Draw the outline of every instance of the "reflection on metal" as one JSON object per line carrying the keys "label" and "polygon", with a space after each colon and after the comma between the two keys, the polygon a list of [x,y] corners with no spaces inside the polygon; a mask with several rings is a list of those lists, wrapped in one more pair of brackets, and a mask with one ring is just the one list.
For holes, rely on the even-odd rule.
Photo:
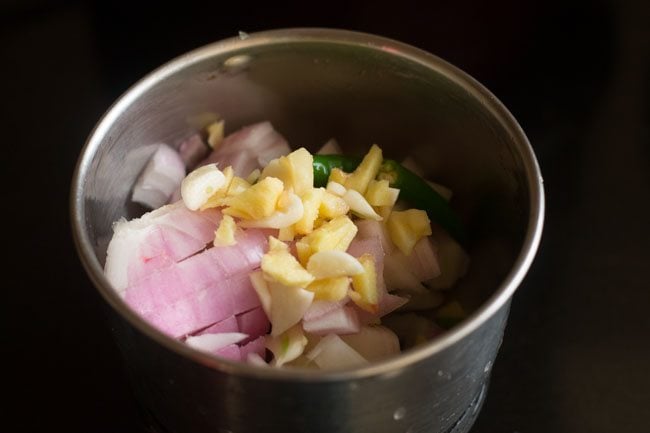
{"label": "reflection on metal", "polygon": [[237,73],[243,70],[248,66],[252,59],[252,57],[248,55],[237,55],[231,57],[227,59],[223,62],[223,70],[228,73]]}

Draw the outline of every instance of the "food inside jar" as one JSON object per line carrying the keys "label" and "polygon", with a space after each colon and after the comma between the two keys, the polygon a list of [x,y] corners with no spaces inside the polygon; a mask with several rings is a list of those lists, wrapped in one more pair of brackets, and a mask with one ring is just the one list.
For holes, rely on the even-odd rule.
{"label": "food inside jar", "polygon": [[356,367],[383,359],[432,339],[467,316],[461,305],[448,294],[467,269],[469,259],[462,246],[465,230],[448,202],[450,190],[439,185],[435,188],[417,174],[412,162],[403,165],[385,157],[380,146],[372,145],[363,157],[328,153],[340,151],[337,143],[332,139],[315,155],[304,148],[292,149],[268,121],[251,125],[223,137],[224,124],[221,119],[179,145],[178,150],[161,143],[134,186],[133,200],[155,209],[135,219],[115,222],[104,269],[107,279],[129,307],[158,330],[195,348],[223,358],[271,367],[329,369]]}

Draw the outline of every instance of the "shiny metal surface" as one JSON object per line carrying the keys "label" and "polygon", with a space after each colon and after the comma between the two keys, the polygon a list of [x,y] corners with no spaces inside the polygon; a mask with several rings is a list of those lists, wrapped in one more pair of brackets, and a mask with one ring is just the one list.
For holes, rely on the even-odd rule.
{"label": "shiny metal surface", "polygon": [[[92,133],[79,160],[72,190],[72,224],[78,251],[96,287],[107,302],[112,328],[142,404],[165,430],[176,432],[424,432],[467,431],[472,423],[460,422],[484,389],[502,337],[511,297],[533,261],[542,231],[544,204],[541,176],[532,150],[519,125],[493,95],[465,74],[436,57],[404,44],[371,35],[335,30],[297,29],[261,33],[219,42],[184,55],[146,76],[113,105]],[[376,141],[395,160],[411,154],[432,176],[455,191],[455,205],[471,231],[471,269],[456,295],[475,309],[467,320],[435,341],[391,359],[361,369],[323,373],[255,368],[206,356],[164,336],[133,314],[109,287],[101,272],[112,222],[122,216],[133,217],[139,211],[128,204],[129,189],[146,160],[148,145],[162,140],[175,145],[192,130],[187,119],[207,111],[217,112],[227,120],[228,131],[261,119],[269,119],[294,147],[304,146],[313,150],[334,135],[346,151],[358,153]]]}

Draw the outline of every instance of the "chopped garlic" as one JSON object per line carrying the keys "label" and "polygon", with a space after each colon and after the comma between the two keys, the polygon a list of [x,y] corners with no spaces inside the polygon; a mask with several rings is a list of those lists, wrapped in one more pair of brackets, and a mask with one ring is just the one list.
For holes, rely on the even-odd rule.
{"label": "chopped garlic", "polygon": [[224,120],[219,120],[207,126],[206,129],[208,133],[208,137],[207,141],[210,147],[214,149],[223,141],[224,135]]}
{"label": "chopped garlic", "polygon": [[424,237],[432,234],[430,221],[425,211],[417,209],[409,209],[405,211],[392,211],[387,222],[387,226],[391,239],[404,255],[409,256],[418,240]]}
{"label": "chopped garlic", "polygon": [[245,180],[250,184],[253,184],[259,179],[261,172],[259,169],[254,169]]}
{"label": "chopped garlic", "polygon": [[359,192],[353,189],[349,189],[342,198],[349,206],[351,211],[361,217],[378,221],[382,220],[381,216],[377,214],[373,208]]}
{"label": "chopped garlic", "polygon": [[281,180],[271,177],[267,177],[237,195],[227,198],[226,202],[227,206],[222,213],[250,220],[256,220],[271,216],[276,209],[277,202],[283,190],[284,186]]}
{"label": "chopped garlic", "polygon": [[347,189],[341,184],[337,182],[333,181],[329,181],[326,187],[327,191],[328,191],[340,197],[341,197],[346,193]]}
{"label": "chopped garlic", "polygon": [[278,234],[278,239],[285,242],[290,242],[294,240],[296,234],[295,231],[294,226],[289,226],[281,228],[280,227]]}
{"label": "chopped garlic", "polygon": [[317,280],[306,287],[306,290],[314,292],[314,299],[316,300],[332,302],[340,301],[348,295],[348,291],[350,284],[350,278],[343,276],[345,277],[326,278]]}
{"label": "chopped garlic", "polygon": [[350,174],[344,172],[344,171],[337,167],[334,167],[330,172],[329,181],[338,183],[339,184],[344,185],[346,181],[350,176]]}
{"label": "chopped garlic", "polygon": [[364,269],[363,273],[352,277],[352,283],[353,291],[349,292],[350,299],[361,308],[373,314],[378,312],[379,295],[377,285],[377,274],[373,255],[365,252],[359,259]]}
{"label": "chopped garlic", "polygon": [[[319,211],[319,217],[327,219],[335,218],[339,216],[346,215],[350,210],[349,205],[340,197],[334,194],[327,190],[325,190],[322,195],[321,200]],[[313,225],[317,226],[316,223]]]}
{"label": "chopped garlic", "polygon": [[303,204],[299,197],[293,193],[284,191],[278,201],[281,206],[272,214],[264,218],[254,219],[246,221],[243,221],[239,224],[243,227],[268,228],[279,229],[288,227],[298,222],[303,217],[304,209]]}
{"label": "chopped garlic", "polygon": [[370,149],[354,172],[346,179],[344,186],[348,189],[353,189],[357,191],[361,194],[365,193],[370,181],[376,177],[383,159],[382,150],[375,144],[373,144]]}
{"label": "chopped garlic", "polygon": [[364,272],[364,268],[360,262],[353,256],[343,251],[330,250],[315,252],[309,259],[307,265],[307,271],[311,273],[316,279],[348,276],[352,276],[360,274]]}
{"label": "chopped garlic", "polygon": [[234,172],[231,166],[227,166],[222,172],[225,178],[225,181],[223,187],[210,197],[200,208],[202,211],[206,209],[218,207],[224,205],[224,199],[234,176]]}
{"label": "chopped garlic", "polygon": [[303,215],[300,220],[295,223],[295,232],[299,234],[307,234],[312,232],[314,228],[314,222],[318,217],[323,195],[325,191],[320,188],[313,188],[303,194],[301,198],[304,210]]}
{"label": "chopped garlic", "polygon": [[280,179],[287,188],[291,188],[296,194],[300,195],[313,188],[313,157],[306,149],[300,148],[286,156],[281,157],[270,161],[268,165],[262,170],[261,178],[274,177]]}
{"label": "chopped garlic", "polygon": [[228,215],[224,215],[222,220],[220,223],[218,228],[215,232],[215,238],[213,243],[215,247],[224,246],[231,246],[236,244],[235,234],[237,227],[233,218]]}
{"label": "chopped garlic", "polygon": [[247,190],[251,185],[248,181],[235,175],[232,179],[226,194],[228,196],[235,196],[240,194]]}
{"label": "chopped garlic", "polygon": [[371,180],[365,193],[365,197],[370,205],[375,206],[388,206],[392,207],[395,203],[399,195],[399,189],[389,187],[389,182],[386,180],[377,180],[379,181]]}
{"label": "chopped garlic", "polygon": [[289,161],[290,161],[292,169],[292,183],[291,185],[296,194],[301,195],[307,191],[313,189],[313,156],[304,148],[300,148],[286,156]]}
{"label": "chopped garlic", "polygon": [[288,250],[272,249],[262,257],[261,267],[267,281],[276,281],[285,286],[295,288],[308,286],[315,279],[308,271],[304,269],[294,256]]}
{"label": "chopped garlic", "polygon": [[289,250],[288,245],[284,242],[283,242],[272,236],[269,236],[269,241],[268,239],[269,247],[269,251],[284,251],[288,252]]}
{"label": "chopped garlic", "polygon": [[183,180],[181,184],[181,196],[186,207],[191,210],[197,210],[205,204],[213,194],[217,193],[226,184],[226,178],[222,172],[218,169],[216,164],[208,164],[197,169],[188,174]]}
{"label": "chopped garlic", "polygon": [[358,230],[356,226],[348,216],[344,215],[335,218],[320,227],[304,237],[296,243],[297,252],[301,262],[306,264],[310,256],[318,251],[331,250],[335,250],[346,251],[354,238]]}

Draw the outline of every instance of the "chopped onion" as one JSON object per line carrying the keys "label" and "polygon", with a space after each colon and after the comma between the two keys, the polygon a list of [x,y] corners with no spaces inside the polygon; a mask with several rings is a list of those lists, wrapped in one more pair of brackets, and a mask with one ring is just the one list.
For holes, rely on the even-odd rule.
{"label": "chopped onion", "polygon": [[303,320],[310,321],[318,318],[332,311],[342,307],[344,305],[350,300],[347,296],[345,298],[339,301],[314,301],[310,306],[303,316]]}
{"label": "chopped onion", "polygon": [[160,143],[140,175],[134,186],[132,196],[133,201],[153,209],[157,208],[167,203],[174,192],[180,185],[185,175],[185,165],[179,154],[168,145]]}
{"label": "chopped onion", "polygon": [[421,293],[427,292],[427,289],[415,275],[411,272],[410,268],[409,259],[398,250],[390,254],[385,256],[384,261],[385,270],[384,275],[388,291],[392,291],[400,289],[408,292]]}
{"label": "chopped onion", "polygon": [[273,365],[279,367],[288,362],[292,361],[300,356],[303,352],[309,340],[306,338],[300,325],[295,325],[281,335],[277,336],[266,336],[266,347],[274,354]]}
{"label": "chopped onion", "polygon": [[343,341],[345,342],[367,360],[372,362],[373,361],[384,359],[391,355],[400,353],[400,347],[397,335],[389,329],[383,326],[363,326],[358,333],[342,336]]}
{"label": "chopped onion", "polygon": [[187,169],[193,169],[207,154],[209,149],[199,134],[194,134],[181,143],[178,150],[179,154]]}
{"label": "chopped onion", "polygon": [[317,154],[329,155],[332,154],[340,154],[343,152],[342,151],[337,141],[333,138],[330,138],[317,152]]}
{"label": "chopped onion", "polygon": [[359,320],[356,311],[353,307],[341,307],[311,321],[303,320],[303,327],[306,332],[317,335],[338,334],[338,335],[358,333],[360,329]]}
{"label": "chopped onion", "polygon": [[331,334],[322,338],[318,343],[307,355],[309,359],[313,360],[315,364],[322,369],[336,369],[354,367],[366,364],[368,361],[341,339],[338,335]]}
{"label": "chopped onion", "polygon": [[268,285],[271,296],[271,311],[272,335],[276,336],[281,334],[300,321],[312,302],[314,297],[314,293],[301,288],[295,288],[287,287],[278,283],[269,283]]}
{"label": "chopped onion", "polygon": [[206,334],[188,337],[185,341],[190,347],[200,350],[213,353],[227,346],[238,343],[246,339],[249,335],[236,332],[230,333]]}
{"label": "chopped onion", "polygon": [[426,281],[439,276],[441,272],[438,261],[437,250],[429,236],[427,236],[420,239],[415,245],[411,254],[408,259],[412,273],[421,281]]}

